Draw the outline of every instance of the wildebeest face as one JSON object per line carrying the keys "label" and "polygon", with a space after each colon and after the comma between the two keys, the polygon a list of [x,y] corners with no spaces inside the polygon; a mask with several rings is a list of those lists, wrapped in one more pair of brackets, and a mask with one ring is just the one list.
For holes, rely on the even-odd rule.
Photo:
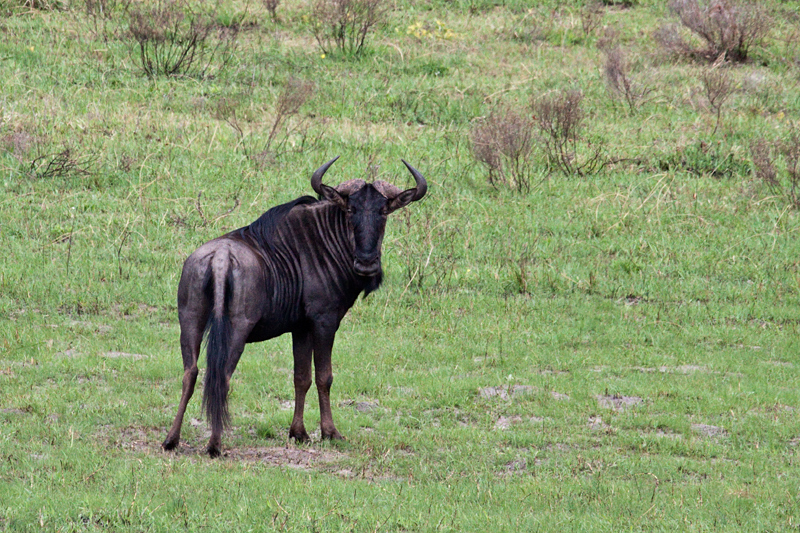
{"label": "wildebeest face", "polygon": [[427,190],[426,181],[413,167],[404,162],[411,172],[417,184],[415,188],[402,191],[393,185],[380,181],[368,185],[362,180],[353,180],[343,183],[335,188],[326,185],[321,182],[321,178],[327,168],[337,159],[333,159],[318,169],[312,177],[312,187],[321,196],[339,206],[345,213],[350,234],[354,257],[353,268],[356,274],[367,277],[376,276],[381,273],[381,247],[387,218],[390,213],[422,198]]}
{"label": "wildebeest face", "polygon": [[378,193],[372,185],[365,185],[347,198],[346,213],[348,224],[352,232],[354,251],[354,270],[358,275],[365,276],[377,275],[381,270],[381,248],[388,212],[388,199]]}
{"label": "wildebeest face", "polygon": [[351,231],[354,256],[354,271],[359,275],[368,277],[378,275],[381,271],[381,247],[388,215],[393,211],[405,206],[412,201],[413,190],[400,193],[397,197],[389,199],[382,194],[371,184],[365,184],[350,193],[331,190],[329,199],[333,200],[346,214],[348,226]]}

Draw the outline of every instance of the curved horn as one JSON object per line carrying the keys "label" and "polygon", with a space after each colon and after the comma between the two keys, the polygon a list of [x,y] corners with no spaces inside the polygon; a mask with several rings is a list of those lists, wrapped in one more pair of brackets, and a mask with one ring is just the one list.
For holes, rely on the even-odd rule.
{"label": "curved horn", "polygon": [[311,184],[312,188],[317,194],[322,195],[322,190],[321,186],[322,182],[322,178],[325,173],[328,169],[339,157],[339,155],[326,163],[315,171],[312,175],[311,180]]}
{"label": "curved horn", "polygon": [[427,190],[427,183],[424,177],[417,170],[404,160],[401,159],[410,172],[414,178],[416,183],[416,193],[412,201],[416,201],[421,199],[426,194]]}

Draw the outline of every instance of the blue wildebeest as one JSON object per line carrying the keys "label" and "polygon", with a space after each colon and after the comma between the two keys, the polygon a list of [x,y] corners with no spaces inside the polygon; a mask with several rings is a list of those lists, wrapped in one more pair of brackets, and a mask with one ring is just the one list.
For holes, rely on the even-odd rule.
{"label": "blue wildebeest", "polygon": [[291,331],[293,339],[295,407],[289,435],[300,442],[309,440],[303,421],[305,398],[312,381],[312,356],[319,399],[322,438],[342,439],[333,422],[329,396],[332,383],[331,353],[335,335],[341,320],[362,292],[366,295],[378,288],[382,281],[381,248],[387,217],[390,213],[422,198],[427,190],[426,179],[415,169],[403,160],[415,180],[416,187],[403,191],[385,182],[366,183],[362,180],[346,181],[335,188],[322,184],[322,176],[337,159],[333,159],[315,171],[310,184],[320,199],[305,196],[271,209],[251,224],[206,243],[189,256],[184,265],[178,289],[178,309],[181,332],[180,343],[184,368],[182,394],[175,419],[162,446],[167,451],[178,446],[184,413],[194,390],[198,372],[197,364],[203,336],[207,332],[207,365],[203,403],[212,431],[207,450],[211,457],[220,456],[222,430],[229,422],[227,399],[231,378],[246,343],[260,342]]}

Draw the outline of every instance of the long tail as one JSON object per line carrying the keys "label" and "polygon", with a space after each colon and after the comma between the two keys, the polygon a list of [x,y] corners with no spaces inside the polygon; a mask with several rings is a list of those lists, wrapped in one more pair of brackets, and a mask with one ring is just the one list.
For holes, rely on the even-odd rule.
{"label": "long tail", "polygon": [[227,402],[229,384],[226,375],[226,369],[230,347],[231,325],[228,311],[232,290],[232,275],[229,254],[225,249],[216,253],[207,272],[206,295],[214,303],[206,326],[207,338],[207,368],[204,388],[203,405],[208,421],[213,428],[228,426],[230,419]]}

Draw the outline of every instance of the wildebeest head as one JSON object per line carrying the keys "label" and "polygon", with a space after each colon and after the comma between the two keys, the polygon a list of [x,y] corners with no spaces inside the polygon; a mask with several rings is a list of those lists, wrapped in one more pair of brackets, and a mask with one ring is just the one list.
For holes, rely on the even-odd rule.
{"label": "wildebeest head", "polygon": [[359,275],[369,277],[381,274],[381,247],[387,217],[392,212],[420,199],[426,194],[427,186],[425,178],[407,162],[403,161],[415,179],[416,187],[403,191],[391,184],[381,181],[369,183],[359,179],[347,181],[334,188],[322,183],[322,177],[327,170],[339,157],[328,162],[313,173],[311,180],[312,187],[320,196],[334,203],[345,212],[354,250],[354,271]]}

